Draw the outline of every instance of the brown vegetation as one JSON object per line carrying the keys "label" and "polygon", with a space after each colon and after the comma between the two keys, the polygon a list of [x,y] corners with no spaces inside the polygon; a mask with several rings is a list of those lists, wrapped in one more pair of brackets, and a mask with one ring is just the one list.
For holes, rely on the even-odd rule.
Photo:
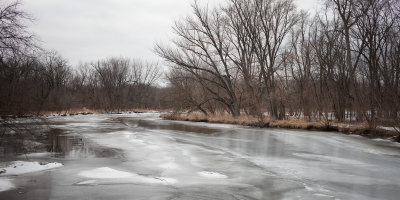
{"label": "brown vegetation", "polygon": [[228,124],[236,124],[250,126],[259,126],[258,121],[258,119],[252,116],[246,116],[242,115],[239,117],[233,117],[231,114],[227,113],[221,113],[209,115],[205,115],[204,113],[194,112],[195,113],[185,114],[178,114],[174,113],[172,114],[161,114],[161,117],[165,119],[174,120],[186,121],[201,122],[219,123]]}
{"label": "brown vegetation", "polygon": [[373,129],[369,128],[368,123],[337,123],[335,122],[328,125],[326,123],[309,121],[296,119],[284,120],[273,120],[269,118],[265,120],[264,124],[260,124],[258,119],[259,118],[247,115],[242,115],[238,117],[234,117],[228,113],[222,113],[207,115],[203,113],[197,112],[191,113],[167,113],[161,114],[161,117],[168,120],[188,121],[199,122],[217,123],[228,124],[235,124],[247,126],[267,128],[275,128],[298,129],[306,130],[329,131],[334,131],[346,134],[350,134],[359,135],[370,138],[391,138],[399,142],[400,136],[397,132],[380,129]]}

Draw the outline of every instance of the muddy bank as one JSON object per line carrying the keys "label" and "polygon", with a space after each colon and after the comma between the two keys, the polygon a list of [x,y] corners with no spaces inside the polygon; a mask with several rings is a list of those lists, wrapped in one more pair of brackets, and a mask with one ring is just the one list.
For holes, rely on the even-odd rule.
{"label": "muddy bank", "polygon": [[215,123],[230,124],[235,124],[253,127],[264,128],[273,128],[294,129],[305,130],[318,131],[337,132],[348,135],[358,135],[372,139],[382,138],[383,139],[389,139],[396,142],[400,142],[400,136],[397,132],[388,130],[380,129],[370,129],[361,124],[338,124],[332,123],[331,125],[327,125],[321,122],[310,122],[298,120],[277,120],[261,122],[256,118],[247,116],[235,118],[228,116],[219,117],[211,116],[203,116],[187,114],[161,114],[160,117],[164,119],[171,120],[185,121],[200,122]]}

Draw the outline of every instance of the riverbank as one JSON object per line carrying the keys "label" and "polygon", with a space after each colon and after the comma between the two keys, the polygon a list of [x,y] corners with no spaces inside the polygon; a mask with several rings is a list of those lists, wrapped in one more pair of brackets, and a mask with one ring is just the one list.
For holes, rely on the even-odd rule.
{"label": "riverbank", "polygon": [[319,122],[302,120],[278,120],[266,119],[262,122],[256,117],[245,115],[238,117],[234,117],[228,114],[205,115],[201,113],[193,113],[189,114],[185,113],[180,114],[172,113],[165,113],[160,115],[161,118],[169,120],[185,121],[200,122],[215,123],[230,124],[234,124],[254,127],[269,128],[275,128],[298,129],[304,130],[327,131],[331,131],[338,132],[349,135],[358,135],[369,138],[373,139],[380,138],[385,139],[389,139],[400,143],[400,135],[396,131],[383,128],[379,128],[373,129],[367,127],[369,126],[365,123],[345,123],[331,122],[327,124],[323,122]]}
{"label": "riverbank", "polygon": [[102,114],[107,113],[111,114],[130,113],[138,113],[155,112],[155,110],[153,109],[146,109],[134,108],[130,109],[114,110],[95,109],[80,108],[77,108],[73,109],[57,111],[44,111],[40,112],[40,115],[48,116],[55,115],[77,115],[84,114],[82,115],[95,114]]}

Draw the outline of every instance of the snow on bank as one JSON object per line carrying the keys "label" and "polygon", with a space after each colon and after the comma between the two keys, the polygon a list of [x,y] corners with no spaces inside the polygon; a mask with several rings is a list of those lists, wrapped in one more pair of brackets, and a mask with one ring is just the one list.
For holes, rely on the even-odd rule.
{"label": "snow on bank", "polygon": [[39,162],[35,162],[17,161],[13,161],[15,162],[11,162],[11,164],[4,168],[0,168],[0,176],[4,176],[17,175],[34,172],[37,172],[51,169],[58,168],[63,166],[63,164],[54,162],[55,163]]}
{"label": "snow on bank", "polygon": [[0,192],[2,192],[8,190],[9,190],[15,187],[11,181],[11,179],[0,178]]}
{"label": "snow on bank", "polygon": [[395,131],[400,130],[400,128],[398,127],[391,127],[379,126],[378,128],[389,131],[397,132]]}
{"label": "snow on bank", "polygon": [[92,170],[82,171],[78,174],[79,176],[92,179],[101,179],[99,180],[91,180],[83,181],[76,184],[81,185],[93,185],[113,182],[113,179],[119,183],[133,183],[156,184],[174,184],[178,182],[176,179],[161,177],[153,177],[145,176],[134,173],[116,170],[108,167],[103,167],[101,168],[97,168]]}

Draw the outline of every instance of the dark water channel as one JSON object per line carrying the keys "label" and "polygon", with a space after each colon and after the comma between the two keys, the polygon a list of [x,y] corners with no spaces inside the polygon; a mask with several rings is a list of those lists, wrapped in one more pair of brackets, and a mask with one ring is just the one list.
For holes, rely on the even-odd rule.
{"label": "dark water channel", "polygon": [[114,157],[121,156],[122,152],[121,150],[114,148],[108,148],[100,146],[91,142],[83,137],[79,134],[67,134],[61,129],[51,129],[50,131],[47,151],[53,153],[53,156],[61,158],[73,160],[73,159],[88,158],[96,157],[97,158],[109,158]]}
{"label": "dark water channel", "polygon": [[47,149],[49,153],[39,156],[32,155],[30,160],[57,162],[64,163],[63,167],[51,170],[11,177],[16,188],[0,193],[0,199],[226,199],[385,199],[397,199],[400,195],[400,146],[394,143],[332,133],[275,129],[260,129],[229,125],[169,121],[160,119],[157,114],[133,114],[129,115],[102,115],[63,117],[52,117]]}

